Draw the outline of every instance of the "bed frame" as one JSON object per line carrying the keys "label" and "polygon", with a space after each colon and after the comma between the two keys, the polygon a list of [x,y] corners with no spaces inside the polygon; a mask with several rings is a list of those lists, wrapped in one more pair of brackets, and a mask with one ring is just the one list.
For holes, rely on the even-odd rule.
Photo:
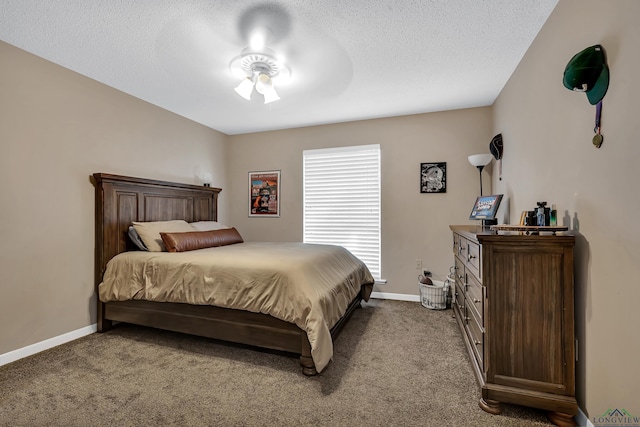
{"label": "bed frame", "polygon": [[[116,255],[134,248],[127,235],[128,227],[135,221],[158,221],[182,219],[188,222],[217,220],[217,198],[222,189],[100,173],[95,173],[92,180],[95,186],[95,280],[96,292],[104,274],[107,262]],[[209,306],[141,301],[128,301],[103,303],[97,300],[97,323],[99,332],[109,331],[114,321],[130,323],[270,349],[299,354],[303,373],[308,376],[317,374],[311,355],[311,347],[306,333],[295,324],[283,321],[266,314]],[[362,300],[362,290],[351,303],[344,315],[331,330],[331,336],[335,339]]]}

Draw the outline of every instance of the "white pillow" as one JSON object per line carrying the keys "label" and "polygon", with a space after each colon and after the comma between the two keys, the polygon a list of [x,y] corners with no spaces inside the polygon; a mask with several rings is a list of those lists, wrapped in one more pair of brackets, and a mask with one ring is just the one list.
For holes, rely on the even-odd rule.
{"label": "white pillow", "polygon": [[141,222],[133,222],[133,226],[149,251],[156,252],[167,251],[159,232],[192,232],[196,230],[190,224],[183,220],[173,220],[171,221]]}
{"label": "white pillow", "polygon": [[196,230],[201,231],[209,231],[216,230],[232,228],[215,221],[197,221],[199,222],[194,222],[189,224],[194,227]]}

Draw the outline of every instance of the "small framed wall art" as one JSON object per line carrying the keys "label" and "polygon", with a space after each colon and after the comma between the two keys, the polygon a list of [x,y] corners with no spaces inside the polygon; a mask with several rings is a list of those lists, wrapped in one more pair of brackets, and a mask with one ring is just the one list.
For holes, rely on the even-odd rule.
{"label": "small framed wall art", "polygon": [[446,193],[446,162],[436,162],[432,163],[420,163],[420,193]]}
{"label": "small framed wall art", "polygon": [[249,172],[249,217],[280,217],[280,187],[281,183],[279,170],[265,171]]}

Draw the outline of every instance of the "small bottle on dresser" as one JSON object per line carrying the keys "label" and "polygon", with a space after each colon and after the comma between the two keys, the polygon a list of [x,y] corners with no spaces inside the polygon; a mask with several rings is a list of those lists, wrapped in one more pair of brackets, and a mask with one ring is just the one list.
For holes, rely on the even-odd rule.
{"label": "small bottle on dresser", "polygon": [[545,208],[546,202],[537,202],[537,226],[545,226],[547,225],[546,221],[545,212]]}

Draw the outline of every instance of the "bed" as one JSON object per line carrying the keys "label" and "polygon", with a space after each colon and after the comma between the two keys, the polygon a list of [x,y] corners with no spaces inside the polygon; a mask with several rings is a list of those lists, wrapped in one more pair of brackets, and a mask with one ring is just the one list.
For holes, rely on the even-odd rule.
{"label": "bed", "polygon": [[[133,289],[126,291],[106,290],[109,283],[113,282],[115,265],[129,265],[130,260],[140,258],[144,263],[159,263],[165,258],[175,262],[188,254],[147,253],[139,252],[128,236],[129,227],[135,222],[183,220],[189,223],[217,220],[217,200],[220,189],[216,188],[99,173],[92,175],[96,196],[95,225],[96,233],[95,262],[95,283],[98,296],[97,318],[98,332],[108,331],[115,322],[124,322],[298,354],[304,375],[315,375],[325,367],[331,357],[333,342],[362,300],[369,298],[374,281],[369,273],[343,279],[356,289],[349,294],[349,301],[342,294],[339,311],[325,321],[326,337],[307,326],[313,322],[304,323],[281,312],[254,306],[237,299],[230,304],[215,296],[207,300],[183,301],[172,298],[149,298],[150,292]],[[215,258],[243,258],[242,251],[259,250],[288,258],[286,251],[298,252],[297,244],[289,243],[269,247],[264,243],[243,243],[227,246],[194,250],[188,255],[202,261],[215,251]],[[297,280],[310,275],[324,276],[323,271],[310,270],[293,276]],[[265,296],[276,292],[266,281],[262,288]],[[265,259],[263,267],[272,263]],[[190,258],[187,262],[191,265],[195,262]],[[155,264],[151,271],[159,270]],[[226,286],[235,286],[230,281]],[[148,277],[144,281],[156,280]]]}

